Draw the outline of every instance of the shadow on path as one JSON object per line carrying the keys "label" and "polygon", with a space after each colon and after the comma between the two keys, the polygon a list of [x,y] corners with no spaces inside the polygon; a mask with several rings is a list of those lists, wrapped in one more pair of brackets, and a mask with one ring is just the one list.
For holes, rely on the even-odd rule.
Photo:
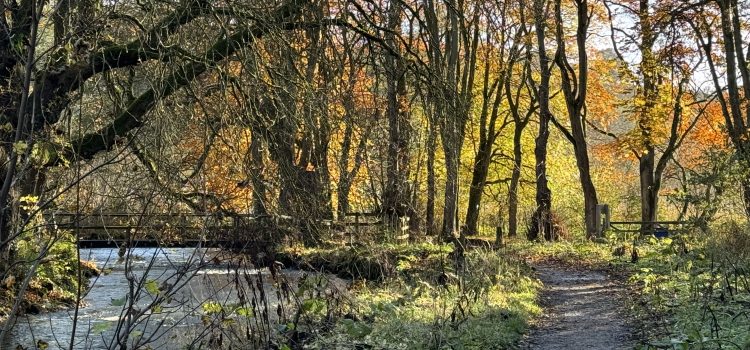
{"label": "shadow on path", "polygon": [[621,315],[623,287],[612,281],[603,272],[572,269],[548,264],[536,266],[537,274],[545,286],[541,302],[545,309],[543,318],[524,341],[521,348],[538,350],[557,349],[633,349],[635,344],[626,320]]}

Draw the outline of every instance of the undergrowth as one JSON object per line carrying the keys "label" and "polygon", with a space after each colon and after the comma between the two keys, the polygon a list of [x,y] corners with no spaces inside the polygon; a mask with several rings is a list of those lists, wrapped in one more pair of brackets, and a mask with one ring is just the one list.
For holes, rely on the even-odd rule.
{"label": "undergrowth", "polygon": [[746,226],[728,225],[714,229],[707,235],[692,235],[660,240],[652,239],[643,250],[643,257],[635,267],[630,281],[640,287],[642,294],[634,310],[647,320],[647,325],[651,327],[650,340],[641,348],[648,349],[749,349],[750,345],[750,231]]}
{"label": "undergrowth", "polygon": [[[490,250],[474,250],[467,252],[464,273],[453,270],[451,246],[425,243],[416,245],[380,245],[368,247],[370,254],[358,249],[360,260],[366,255],[388,260],[387,265],[394,267],[393,273],[386,275],[378,282],[354,281],[346,301],[335,306],[342,309],[337,314],[343,315],[315,337],[305,348],[316,349],[482,349],[514,347],[525,332],[529,320],[542,312],[536,302],[541,283],[531,277],[530,268],[515,258]],[[296,254],[315,256],[317,260],[325,256],[325,250],[308,250]],[[329,260],[343,258],[339,250],[330,250]],[[331,309],[312,308],[321,315],[332,315]],[[351,261],[351,255],[344,255],[344,261]],[[332,307],[330,302],[325,307]]]}
{"label": "undergrowth", "polygon": [[[78,288],[78,269],[81,269],[82,285],[87,285],[89,277],[98,275],[99,271],[93,263],[85,261],[78,262],[74,236],[70,232],[62,231],[51,233],[45,230],[41,230],[37,232],[27,232],[18,239],[15,245],[15,255],[16,265],[2,277],[0,285],[0,321],[5,319],[10,311],[28,271],[33,262],[39,259],[39,264],[29,282],[24,294],[24,300],[21,305],[20,313],[37,313],[47,310],[53,310],[74,305]],[[40,250],[46,247],[44,253]]]}

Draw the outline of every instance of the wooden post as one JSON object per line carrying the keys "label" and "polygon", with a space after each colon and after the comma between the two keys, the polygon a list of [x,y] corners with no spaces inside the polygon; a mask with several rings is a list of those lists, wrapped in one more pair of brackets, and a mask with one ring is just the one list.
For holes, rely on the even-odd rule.
{"label": "wooden post", "polygon": [[610,218],[610,209],[608,204],[603,204],[604,222],[604,230],[607,230],[610,226],[611,219]]}
{"label": "wooden post", "polygon": [[609,228],[610,224],[610,212],[608,204],[601,204],[597,206],[597,211],[595,212],[596,228],[597,236],[599,237],[603,236],[603,233]]}

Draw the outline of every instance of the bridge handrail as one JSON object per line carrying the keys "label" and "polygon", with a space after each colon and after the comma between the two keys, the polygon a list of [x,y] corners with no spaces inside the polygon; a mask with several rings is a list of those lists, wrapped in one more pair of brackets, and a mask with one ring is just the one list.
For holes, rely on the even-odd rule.
{"label": "bridge handrail", "polygon": [[647,224],[656,225],[682,225],[690,223],[686,221],[609,221],[610,225],[625,225],[629,224],[638,225],[649,225]]}

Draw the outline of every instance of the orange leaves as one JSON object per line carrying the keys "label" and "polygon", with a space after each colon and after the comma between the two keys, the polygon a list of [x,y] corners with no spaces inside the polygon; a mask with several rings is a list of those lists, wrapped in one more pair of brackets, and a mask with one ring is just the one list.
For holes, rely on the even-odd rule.
{"label": "orange leaves", "polygon": [[704,155],[712,151],[719,149],[726,149],[730,147],[727,138],[724,123],[724,117],[721,111],[721,106],[716,100],[712,100],[705,106],[705,110],[698,120],[697,123],[686,140],[683,149],[680,153],[681,160],[689,167],[699,164],[699,159]]}
{"label": "orange leaves", "polygon": [[602,58],[600,53],[595,56],[593,55],[589,62],[589,77],[587,94],[587,117],[589,120],[607,128],[621,115],[619,112],[619,98],[626,93],[617,79],[617,62],[614,60]]}
{"label": "orange leaves", "polygon": [[[180,168],[186,173],[192,172],[202,159],[204,164],[199,174],[194,177],[191,183],[186,184],[193,191],[211,193],[221,200],[223,206],[240,210],[247,209],[250,205],[252,190],[251,186],[237,186],[246,181],[249,175],[248,168],[249,162],[245,150],[249,150],[250,138],[249,130],[239,127],[223,127],[214,138],[205,136],[207,130],[199,125],[194,125],[184,134],[179,146],[183,156]],[[206,143],[213,141],[210,145]]]}

